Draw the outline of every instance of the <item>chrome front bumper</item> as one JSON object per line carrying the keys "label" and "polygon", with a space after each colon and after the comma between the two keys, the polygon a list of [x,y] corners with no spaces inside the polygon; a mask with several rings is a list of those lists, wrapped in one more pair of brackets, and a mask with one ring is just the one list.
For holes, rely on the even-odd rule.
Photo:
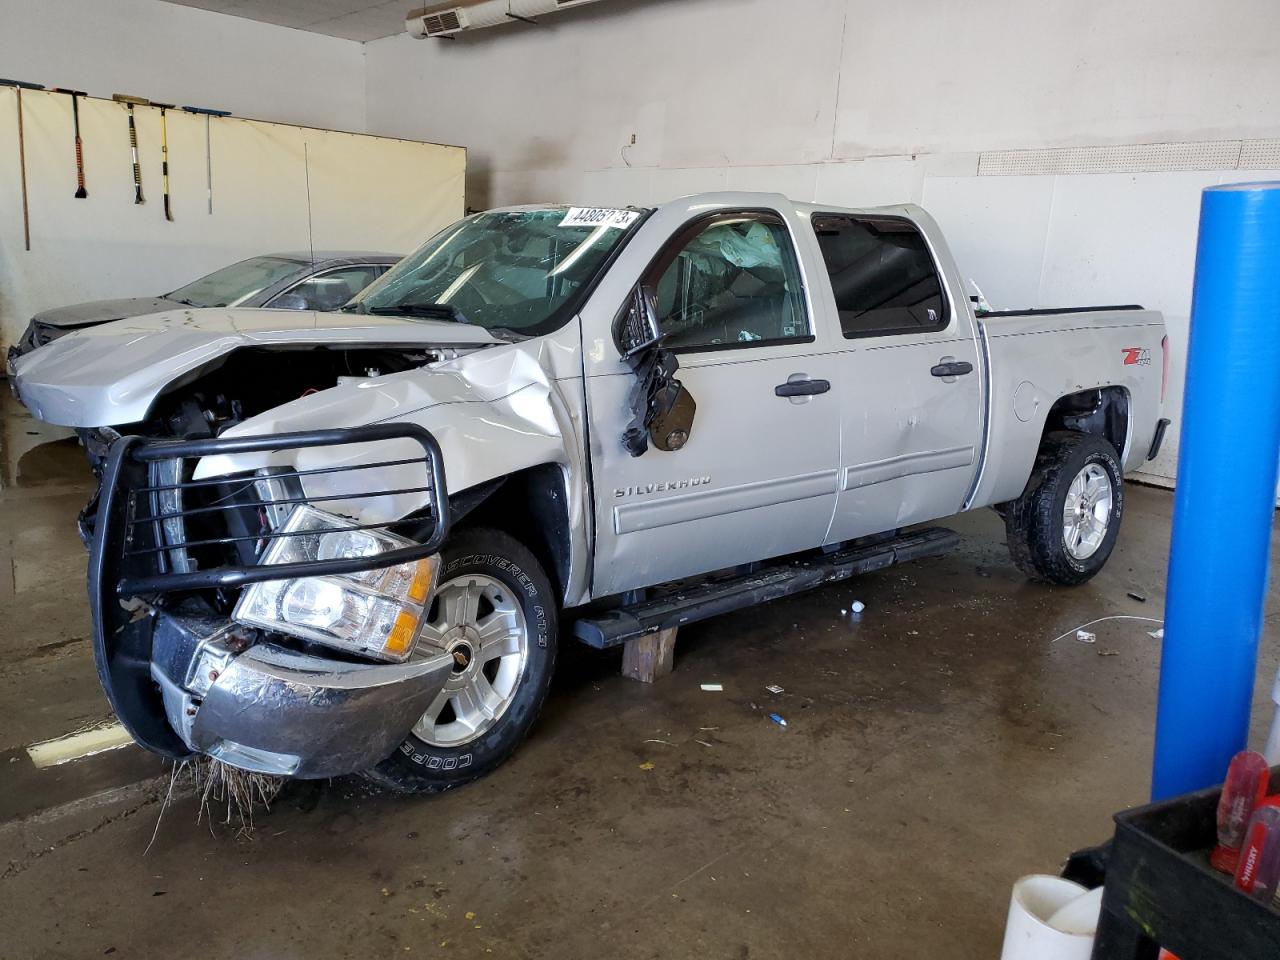
{"label": "chrome front bumper", "polygon": [[441,690],[452,671],[453,659],[447,653],[412,660],[403,664],[356,663],[305,654],[264,643],[246,647],[232,626],[199,619],[159,614],[150,673],[160,687],[169,724],[190,749],[249,771],[302,778],[327,778],[366,770],[392,754]]}

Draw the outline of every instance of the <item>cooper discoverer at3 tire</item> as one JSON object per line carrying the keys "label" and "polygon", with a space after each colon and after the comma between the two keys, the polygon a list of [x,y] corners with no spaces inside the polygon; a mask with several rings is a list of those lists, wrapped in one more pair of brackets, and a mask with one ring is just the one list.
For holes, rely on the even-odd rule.
{"label": "cooper discoverer at3 tire", "polygon": [[507,534],[494,529],[472,528],[458,531],[441,550],[443,564],[439,585],[426,615],[415,655],[451,652],[455,661],[454,672],[440,694],[396,752],[365,774],[370,780],[400,791],[430,793],[451,789],[488,774],[508,758],[529,731],[544,702],[554,673],[558,631],[557,600],[548,578],[531,552]]}

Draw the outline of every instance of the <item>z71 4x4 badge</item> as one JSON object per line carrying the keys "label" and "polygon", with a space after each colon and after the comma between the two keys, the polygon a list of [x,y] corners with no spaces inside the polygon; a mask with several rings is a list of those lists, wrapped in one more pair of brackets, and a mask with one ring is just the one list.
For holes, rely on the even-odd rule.
{"label": "z71 4x4 badge", "polygon": [[1123,365],[1148,365],[1151,363],[1150,352],[1149,348],[1137,347],[1128,347],[1122,348],[1123,360]]}

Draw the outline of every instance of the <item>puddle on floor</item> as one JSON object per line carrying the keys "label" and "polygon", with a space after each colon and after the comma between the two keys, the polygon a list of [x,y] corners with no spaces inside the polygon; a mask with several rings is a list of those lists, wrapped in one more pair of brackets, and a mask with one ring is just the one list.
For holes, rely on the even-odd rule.
{"label": "puddle on floor", "polygon": [[9,390],[0,388],[0,490],[86,484],[92,484],[92,474],[75,434],[68,428],[46,424],[34,418],[16,399]]}

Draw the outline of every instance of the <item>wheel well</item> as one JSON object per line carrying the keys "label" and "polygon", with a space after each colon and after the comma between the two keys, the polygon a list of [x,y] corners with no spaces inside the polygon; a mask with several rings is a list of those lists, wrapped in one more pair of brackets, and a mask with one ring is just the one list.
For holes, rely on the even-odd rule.
{"label": "wheel well", "polygon": [[544,464],[511,474],[467,514],[463,523],[500,529],[517,539],[534,554],[552,582],[559,596],[563,597],[569,573],[570,543],[566,484],[563,470],[555,464]]}
{"label": "wheel well", "polygon": [[1069,431],[1098,435],[1111,443],[1118,455],[1123,456],[1129,431],[1130,403],[1128,391],[1120,386],[1107,386],[1082,391],[1059,398],[1050,409],[1045,423],[1042,439],[1052,432]]}

